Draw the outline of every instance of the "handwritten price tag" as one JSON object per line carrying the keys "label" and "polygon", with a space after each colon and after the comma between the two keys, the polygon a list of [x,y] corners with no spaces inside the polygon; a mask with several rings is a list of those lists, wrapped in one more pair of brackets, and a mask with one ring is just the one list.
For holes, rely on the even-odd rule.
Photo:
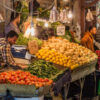
{"label": "handwritten price tag", "polygon": [[65,26],[63,25],[59,25],[57,28],[57,35],[61,36],[64,35],[65,35]]}

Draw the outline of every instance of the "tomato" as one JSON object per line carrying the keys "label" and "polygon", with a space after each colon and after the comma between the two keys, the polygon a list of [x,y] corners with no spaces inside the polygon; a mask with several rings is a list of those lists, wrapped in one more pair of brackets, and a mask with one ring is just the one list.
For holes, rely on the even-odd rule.
{"label": "tomato", "polygon": [[24,72],[24,71],[19,70],[17,71],[11,71],[0,73],[0,83],[9,83],[13,84],[28,85],[35,85],[38,89],[38,87],[42,87],[43,86],[52,84],[53,81],[51,80],[46,79],[48,78],[45,79],[39,78],[36,76],[32,75],[28,72]]}

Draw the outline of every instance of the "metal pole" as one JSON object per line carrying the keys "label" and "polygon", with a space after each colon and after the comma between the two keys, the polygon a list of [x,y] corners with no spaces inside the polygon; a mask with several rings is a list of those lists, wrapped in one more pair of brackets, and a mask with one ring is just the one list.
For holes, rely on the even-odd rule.
{"label": "metal pole", "polygon": [[55,0],[55,6],[57,9],[57,0]]}
{"label": "metal pole", "polygon": [[31,26],[33,26],[33,4],[34,0],[32,0],[31,11]]}
{"label": "metal pole", "polygon": [[31,12],[31,16],[33,17],[33,1],[35,0],[32,0]]}

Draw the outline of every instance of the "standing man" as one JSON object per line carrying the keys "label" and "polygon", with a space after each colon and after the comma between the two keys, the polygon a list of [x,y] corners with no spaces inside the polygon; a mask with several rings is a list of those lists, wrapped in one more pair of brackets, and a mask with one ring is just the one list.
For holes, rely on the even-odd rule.
{"label": "standing man", "polygon": [[18,13],[17,12],[14,18],[14,12],[12,12],[12,16],[10,21],[11,21],[5,28],[5,33],[6,37],[7,35],[10,31],[15,31],[18,35],[20,32],[20,30],[18,26],[19,26],[20,20],[20,14]]}
{"label": "standing man", "polygon": [[18,34],[14,31],[10,31],[7,35],[7,37],[5,38],[0,38],[0,62],[1,66],[9,65],[7,66],[11,65],[16,66],[21,66],[23,68],[28,66],[20,64],[15,63],[15,62],[12,55],[11,51],[11,47],[14,43],[15,45],[15,43],[18,38]]}
{"label": "standing man", "polygon": [[90,26],[89,29],[85,34],[81,41],[81,44],[87,48],[93,51],[94,52],[95,51],[94,48],[94,39],[93,35],[95,35],[97,31],[96,27],[92,26]]}

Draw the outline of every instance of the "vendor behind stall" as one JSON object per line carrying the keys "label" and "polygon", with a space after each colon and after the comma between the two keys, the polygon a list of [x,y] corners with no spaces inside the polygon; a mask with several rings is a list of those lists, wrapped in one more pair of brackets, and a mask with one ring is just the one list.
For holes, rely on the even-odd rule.
{"label": "vendor behind stall", "polygon": [[18,38],[18,34],[14,31],[10,31],[7,35],[7,37],[5,38],[0,38],[0,62],[1,66],[9,65],[7,66],[11,65],[15,66],[28,67],[25,65],[19,64],[15,63],[15,62],[12,55],[11,51],[11,47],[14,43],[15,45],[15,43]]}
{"label": "vendor behind stall", "polygon": [[5,28],[5,35],[6,35],[11,31],[13,30],[14,31],[18,34],[20,33],[19,27],[18,26],[20,22],[20,14],[18,13],[15,14],[15,17],[13,12],[11,16],[11,21],[10,22]]}
{"label": "vendor behind stall", "polygon": [[89,29],[85,34],[81,41],[81,44],[87,48],[93,51],[94,52],[95,51],[94,48],[94,39],[93,35],[95,35],[97,31],[97,30],[95,26],[90,26]]}

